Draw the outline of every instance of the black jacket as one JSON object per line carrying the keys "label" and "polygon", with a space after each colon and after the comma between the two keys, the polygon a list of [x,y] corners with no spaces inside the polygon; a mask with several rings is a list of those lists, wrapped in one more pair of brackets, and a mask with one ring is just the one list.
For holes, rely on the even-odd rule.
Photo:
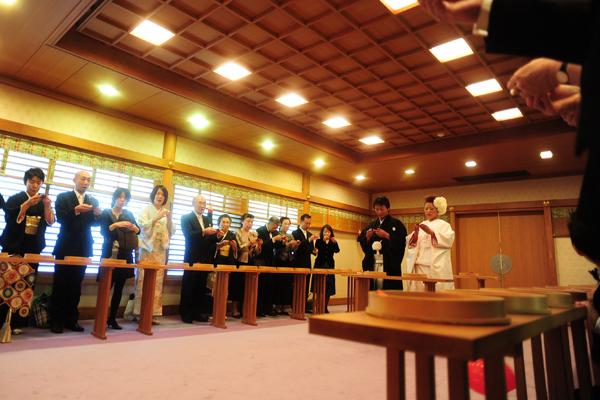
{"label": "black jacket", "polygon": [[[184,262],[191,264],[196,263],[204,263],[209,264],[213,263],[214,252],[214,248],[216,241],[216,235],[203,236],[203,230],[194,211],[190,213],[182,216],[181,221],[181,227],[185,240]],[[203,215],[203,223],[205,227],[211,227],[212,223],[208,217]]]}
{"label": "black jacket", "polygon": [[292,266],[296,268],[311,268],[311,256],[314,248],[314,244],[308,240],[312,236],[311,232],[307,231],[307,236],[306,238],[300,228],[298,228],[292,232],[293,240],[300,240],[300,244],[294,251]]}
{"label": "black jacket", "polygon": [[[56,244],[53,253],[57,258],[64,258],[64,256],[72,256],[91,257],[93,254],[93,240],[91,231],[91,227],[99,225],[99,218],[94,215],[93,211],[88,212],[75,215],[74,209],[79,203],[74,191],[70,191],[58,195],[55,205],[57,221],[60,223],[60,230]],[[98,207],[98,201],[90,195],[85,194],[83,203],[92,205],[94,207]]]}

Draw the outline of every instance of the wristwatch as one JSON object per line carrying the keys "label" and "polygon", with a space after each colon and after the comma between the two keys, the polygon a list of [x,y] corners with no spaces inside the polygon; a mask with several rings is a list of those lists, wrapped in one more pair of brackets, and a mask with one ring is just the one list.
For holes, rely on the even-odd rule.
{"label": "wristwatch", "polygon": [[561,65],[559,70],[557,71],[556,76],[557,79],[560,84],[566,84],[569,82],[569,78],[567,70],[568,64],[567,62],[563,62]]}

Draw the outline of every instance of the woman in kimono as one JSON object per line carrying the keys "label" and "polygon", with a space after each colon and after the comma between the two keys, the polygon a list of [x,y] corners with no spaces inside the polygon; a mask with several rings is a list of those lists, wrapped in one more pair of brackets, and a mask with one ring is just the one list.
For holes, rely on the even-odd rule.
{"label": "woman in kimono", "polygon": [[[100,216],[100,231],[104,238],[101,257],[103,258],[124,259],[129,265],[134,262],[134,252],[138,246],[138,236],[140,229],[132,213],[124,208],[127,204],[131,197],[129,190],[124,188],[117,188],[113,194],[112,201],[112,208],[103,210]],[[113,268],[111,286],[114,286],[110,307],[109,317],[107,323],[110,328],[119,330],[123,328],[116,322],[116,316],[121,299],[123,289],[127,279],[134,277],[134,272],[133,268]],[[103,268],[99,268],[98,281],[103,272]]]}
{"label": "woman in kimono", "polygon": [[[314,253],[316,253],[314,268],[319,269],[335,269],[334,253],[339,253],[340,249],[331,226],[327,224],[322,227],[319,238],[316,240],[315,245]],[[335,275],[326,275],[326,307],[325,312],[329,314],[328,306],[330,297],[335,294]],[[312,290],[314,294],[314,286]]]}
{"label": "woman in kimono", "polygon": [[[424,211],[425,219],[422,223],[415,225],[414,231],[407,237],[407,272],[415,274],[424,274],[431,278],[452,279],[453,275],[451,259],[451,249],[455,238],[455,234],[450,225],[438,217],[446,214],[447,202],[444,197],[429,196],[425,200]],[[408,289],[415,291],[424,291],[424,286],[421,282],[409,281]],[[447,283],[438,283],[437,289],[454,289],[454,285],[451,281]]]}
{"label": "woman in kimono", "polygon": [[[217,241],[214,256],[214,265],[237,265],[237,257],[238,245],[235,233],[230,230],[231,222],[231,217],[227,214],[222,214],[218,219],[219,230],[217,232]],[[240,307],[240,302],[242,301],[243,285],[241,277],[242,273],[234,273],[230,273],[228,292],[228,298],[232,303],[232,317],[237,318],[241,318]]]}
{"label": "woman in kimono", "polygon": [[[170,239],[174,232],[172,217],[171,213],[166,206],[169,194],[166,187],[162,185],[155,186],[150,195],[151,204],[147,205],[138,216],[138,222],[141,228],[141,233],[139,242],[140,250],[140,260],[165,264],[167,251],[169,247]],[[162,294],[165,270],[158,270],[156,276],[156,283],[154,292],[153,311],[153,324],[159,324],[157,317],[162,316]],[[143,269],[138,269],[138,273],[133,314],[137,317],[140,315],[144,273]]]}

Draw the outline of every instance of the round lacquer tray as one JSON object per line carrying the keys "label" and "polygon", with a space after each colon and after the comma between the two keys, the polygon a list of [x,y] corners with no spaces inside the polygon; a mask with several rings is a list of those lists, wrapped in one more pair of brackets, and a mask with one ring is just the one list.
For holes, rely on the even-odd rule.
{"label": "round lacquer tray", "polygon": [[511,321],[506,315],[504,300],[502,298],[443,292],[434,293],[430,292],[407,292],[391,290],[385,291],[369,291],[369,300],[366,313],[372,316],[389,319],[408,320],[432,323],[469,325],[492,325],[507,324]]}
{"label": "round lacquer tray", "polygon": [[537,293],[527,293],[512,291],[507,289],[493,288],[483,288],[478,290],[462,289],[455,290],[454,292],[474,295],[499,297],[504,299],[506,304],[506,312],[510,314],[548,314],[550,311],[548,307],[548,300],[546,295]]}
{"label": "round lacquer tray", "polygon": [[546,296],[548,300],[548,306],[552,308],[570,308],[574,307],[574,303],[573,298],[569,293],[558,291],[553,289],[545,288],[531,287],[533,288],[520,288],[517,287],[513,288],[509,288],[509,290],[519,292],[533,293],[538,294],[542,294]]}

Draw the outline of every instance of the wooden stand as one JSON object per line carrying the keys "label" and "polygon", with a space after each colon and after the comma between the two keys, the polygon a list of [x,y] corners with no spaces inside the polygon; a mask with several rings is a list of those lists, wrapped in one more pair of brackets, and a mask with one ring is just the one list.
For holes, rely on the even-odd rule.
{"label": "wooden stand", "polygon": [[313,315],[324,314],[326,307],[326,280],[327,272],[322,273],[315,269],[313,269],[313,273],[312,277],[313,281]]}
{"label": "wooden stand", "polygon": [[213,292],[213,308],[212,325],[219,328],[226,328],[226,315],[228,291],[229,277],[231,271],[223,270],[217,270],[220,268],[217,268],[215,282]]}
{"label": "wooden stand", "polygon": [[141,304],[140,315],[140,319],[137,331],[146,335],[152,335],[153,306],[156,282],[157,270],[154,268],[143,268],[144,272]]}
{"label": "wooden stand", "polygon": [[[303,271],[296,272],[294,276],[293,293],[292,309],[291,318],[299,320],[305,320],[306,294],[307,276],[303,268]],[[310,271],[307,268],[306,271]]]}
{"label": "wooden stand", "polygon": [[256,318],[257,305],[258,295],[258,281],[259,273],[257,272],[247,271],[249,272],[245,272],[245,287],[243,307],[243,316],[242,323],[255,326],[257,325]]}
{"label": "wooden stand", "polygon": [[103,269],[100,279],[98,290],[96,308],[96,314],[93,331],[90,333],[97,338],[104,340],[106,339],[107,321],[112,277],[113,267],[102,267]]}
{"label": "wooden stand", "polygon": [[443,356],[448,358],[448,383],[450,399],[469,399],[467,372],[467,361],[483,358],[485,363],[486,399],[506,399],[506,385],[504,377],[504,355],[516,355],[517,391],[520,400],[526,391],[520,370],[525,366],[521,362],[522,342],[530,338],[532,342],[536,382],[536,388],[539,398],[544,398],[545,382],[541,381],[544,372],[539,363],[541,352],[538,339],[543,334],[546,351],[546,366],[548,374],[548,392],[550,399],[573,399],[573,379],[568,351],[564,341],[567,328],[571,325],[581,398],[591,398],[591,389],[589,363],[585,340],[580,339],[583,334],[582,327],[586,317],[586,310],[582,308],[551,309],[549,315],[510,315],[511,324],[502,326],[480,326],[476,328],[456,325],[445,325],[383,319],[370,316],[362,312],[315,316],[309,320],[309,333],[345,339],[387,347],[387,385],[388,399],[403,399],[405,383],[403,351],[412,351],[416,353],[417,400],[435,398],[433,368],[433,356]]}

